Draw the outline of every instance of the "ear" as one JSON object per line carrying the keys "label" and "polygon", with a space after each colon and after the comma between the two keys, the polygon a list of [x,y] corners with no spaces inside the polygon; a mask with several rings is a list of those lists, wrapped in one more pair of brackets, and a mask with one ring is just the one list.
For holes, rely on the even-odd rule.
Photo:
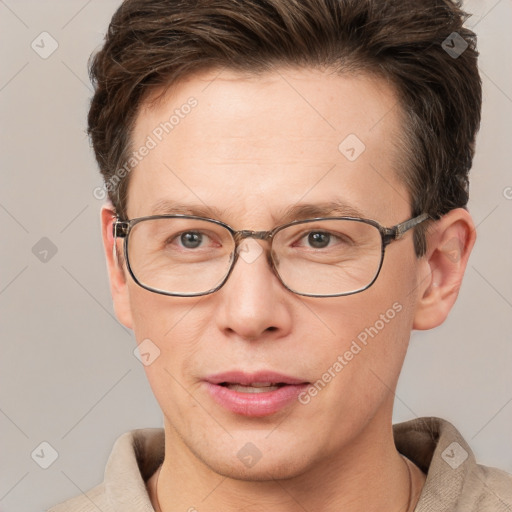
{"label": "ear", "polygon": [[122,245],[119,240],[115,240],[113,234],[113,225],[116,219],[116,214],[111,204],[105,204],[101,210],[101,217],[102,235],[112,298],[114,306],[115,313],[119,321],[125,326],[132,329],[132,320],[127,281],[127,272],[125,268],[124,258],[117,257],[122,253]]}
{"label": "ear", "polygon": [[465,209],[459,208],[449,212],[431,226],[427,233],[427,252],[422,258],[420,275],[422,280],[419,286],[419,295],[413,325],[414,329],[422,330],[434,328],[444,322],[457,298],[470,254],[475,242],[476,236],[475,226],[469,213]]}

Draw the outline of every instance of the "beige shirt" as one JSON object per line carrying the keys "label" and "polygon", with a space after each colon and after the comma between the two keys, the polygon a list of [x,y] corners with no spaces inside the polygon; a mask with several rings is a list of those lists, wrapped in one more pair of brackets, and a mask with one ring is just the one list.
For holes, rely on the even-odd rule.
{"label": "beige shirt", "polygon": [[[421,418],[394,425],[395,443],[399,452],[414,462],[428,476],[414,512],[512,512],[512,476],[498,469],[478,465],[469,447],[460,434],[449,422],[436,418]],[[150,512],[154,511],[146,487],[146,482],[164,460],[164,429],[147,429],[135,430],[124,434],[116,441],[106,467],[104,482],[87,492],[52,508],[48,512]]]}

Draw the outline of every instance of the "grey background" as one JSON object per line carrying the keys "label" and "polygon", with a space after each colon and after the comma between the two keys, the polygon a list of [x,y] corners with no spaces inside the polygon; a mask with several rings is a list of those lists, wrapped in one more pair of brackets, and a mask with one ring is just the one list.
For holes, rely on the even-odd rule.
{"label": "grey background", "polygon": [[[145,378],[141,363],[133,356],[134,338],[114,319],[101,245],[99,217],[100,202],[92,194],[101,183],[85,132],[86,116],[91,90],[85,65],[91,52],[100,45],[109,20],[120,1],[80,0],[0,0],[0,89],[1,149],[0,222],[2,233],[0,272],[1,343],[0,368],[0,511],[9,512],[38,511],[99,484],[114,440],[122,433],[133,428],[162,425],[161,414]],[[512,206],[511,140],[512,110],[512,2],[508,0],[471,0],[464,5],[474,15],[466,24],[478,31],[484,94],[483,120],[472,177],[471,212],[478,226],[478,239],[457,304],[445,325],[430,332],[414,333],[397,394],[394,418],[397,422],[428,414],[452,420],[469,442],[480,462],[512,471]],[[44,60],[30,46],[44,30],[58,42],[58,49]],[[46,440],[59,455],[47,470],[35,463],[49,462],[50,449],[37,447]],[[49,51],[51,41],[46,39],[44,50]],[[47,249],[46,262],[39,260]]]}

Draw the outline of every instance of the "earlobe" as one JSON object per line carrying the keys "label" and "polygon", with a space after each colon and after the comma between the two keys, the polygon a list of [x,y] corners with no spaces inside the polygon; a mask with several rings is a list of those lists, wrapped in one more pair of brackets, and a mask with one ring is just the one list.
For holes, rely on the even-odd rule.
{"label": "earlobe", "polygon": [[433,225],[427,234],[427,251],[421,264],[423,277],[418,287],[419,294],[413,326],[414,329],[422,330],[434,328],[444,322],[457,298],[469,256],[473,247],[476,237],[475,227],[470,215],[466,210],[460,208],[451,211],[445,215]]}
{"label": "earlobe", "polygon": [[106,260],[111,293],[115,312],[118,319],[123,325],[131,329],[132,327],[132,320],[126,274],[122,260],[118,256],[119,247],[116,247],[116,242],[113,235],[113,227],[116,217],[112,205],[104,205],[101,210],[101,217],[102,235]]}

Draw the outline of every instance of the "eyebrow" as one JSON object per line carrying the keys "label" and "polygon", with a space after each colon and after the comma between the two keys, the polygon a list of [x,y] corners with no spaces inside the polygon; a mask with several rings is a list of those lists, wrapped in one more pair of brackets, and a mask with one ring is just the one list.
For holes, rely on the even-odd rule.
{"label": "eyebrow", "polygon": [[164,199],[156,202],[151,209],[152,215],[158,215],[177,214],[188,215],[218,219],[222,218],[225,210],[221,210],[213,206],[208,206],[205,204],[185,204],[176,202],[171,200]]}
{"label": "eyebrow", "polygon": [[[283,224],[297,220],[301,220],[320,217],[333,217],[342,216],[347,217],[366,218],[366,215],[359,209],[347,203],[341,199],[338,198],[331,201],[316,203],[299,203],[285,208],[276,214],[272,215],[273,221]],[[156,202],[151,209],[151,215],[161,215],[174,214],[189,215],[216,219],[227,222],[225,218],[226,209],[221,209],[203,204],[188,204],[180,203],[170,200],[164,199]]]}
{"label": "eyebrow", "polygon": [[310,218],[323,217],[350,217],[365,218],[366,216],[362,211],[340,199],[336,199],[332,201],[317,203],[299,203],[285,209],[279,217],[280,221],[284,223],[290,222],[296,220],[302,220]]}

